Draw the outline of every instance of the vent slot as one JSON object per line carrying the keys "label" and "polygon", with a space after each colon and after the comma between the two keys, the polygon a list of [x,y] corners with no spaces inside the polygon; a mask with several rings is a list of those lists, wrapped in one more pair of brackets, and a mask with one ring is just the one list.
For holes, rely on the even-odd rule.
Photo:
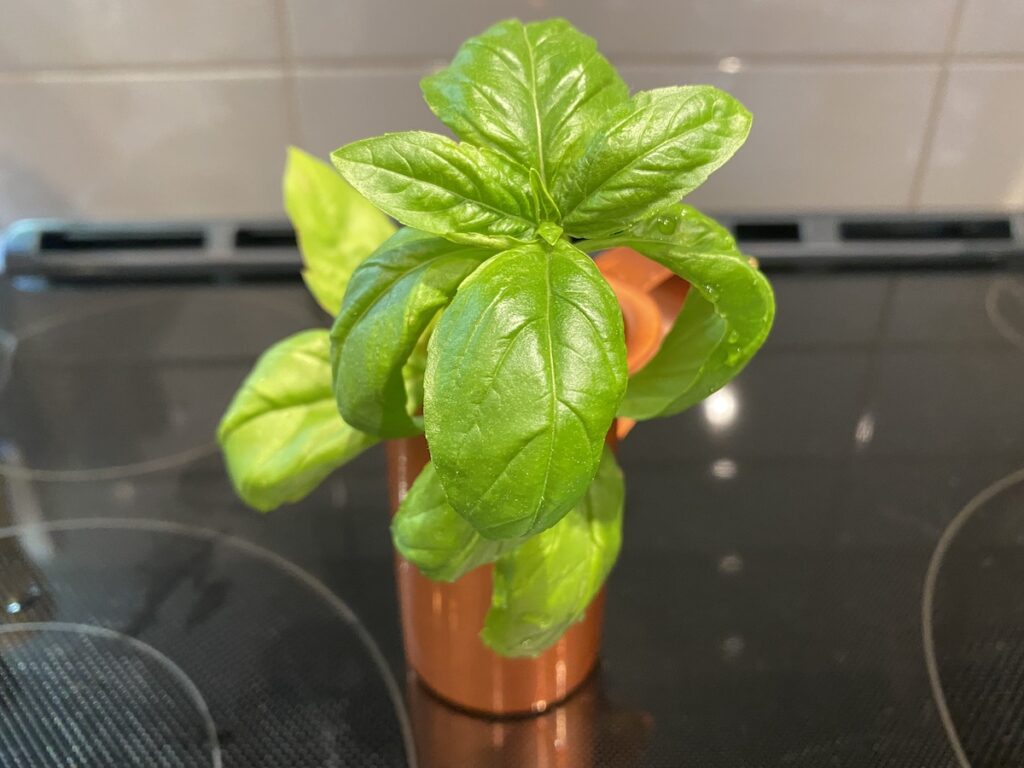
{"label": "vent slot", "polygon": [[868,220],[843,222],[840,226],[840,237],[846,241],[886,241],[909,240],[927,241],[948,240],[1010,240],[1012,236],[1010,222],[1006,219],[981,219],[977,220],[920,220],[916,221]]}
{"label": "vent slot", "polygon": [[737,242],[799,242],[801,238],[799,223],[792,221],[785,222],[749,222],[737,223],[733,229]]}
{"label": "vent slot", "polygon": [[203,247],[205,240],[203,232],[199,230],[122,230],[91,230],[61,230],[41,231],[39,239],[39,251],[43,253],[50,252],[57,252],[193,249]]}
{"label": "vent slot", "polygon": [[244,227],[237,230],[235,237],[235,247],[241,249],[278,248],[296,247],[296,239],[294,231],[290,227],[280,226],[278,227]]}

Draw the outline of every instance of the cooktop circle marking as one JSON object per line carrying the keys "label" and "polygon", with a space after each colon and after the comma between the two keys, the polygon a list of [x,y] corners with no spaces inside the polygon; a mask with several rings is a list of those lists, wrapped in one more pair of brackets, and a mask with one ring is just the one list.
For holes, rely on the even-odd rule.
{"label": "cooktop circle marking", "polygon": [[216,453],[218,449],[217,443],[210,442],[174,453],[167,456],[127,464],[88,469],[58,470],[39,469],[0,462],[0,476],[16,479],[22,479],[47,482],[89,482],[122,479],[151,473],[177,467]]}
{"label": "cooktop circle marking", "polygon": [[[112,466],[78,469],[41,469],[0,461],[0,476],[42,482],[90,482],[126,478],[175,468],[215,453],[219,447],[212,441],[161,457]],[[21,328],[13,330],[0,329],[0,392],[4,389],[13,375],[17,351],[22,342],[71,323],[150,305],[152,298],[124,298],[107,305],[66,312],[59,312],[29,323]],[[273,309],[289,317],[307,319],[301,312],[274,306]],[[242,300],[266,305],[258,296],[247,296]]]}
{"label": "cooktop circle marking", "polygon": [[0,634],[12,634],[18,632],[58,632],[89,635],[125,642],[135,650],[153,659],[172,675],[188,694],[203,720],[210,749],[213,768],[222,768],[222,758],[217,729],[206,702],[200,691],[187,674],[167,656],[152,646],[134,637],[101,626],[69,622],[30,622],[0,626]]}
{"label": "cooktop circle marking", "polygon": [[107,305],[56,313],[41,318],[17,329],[10,331],[11,335],[19,342],[29,339],[74,321],[79,321],[136,307],[145,306],[149,300],[141,298],[135,299],[123,299]]}
{"label": "cooktop circle marking", "polygon": [[993,327],[1008,341],[1024,352],[1024,331],[1016,328],[1001,314],[998,304],[999,293],[1008,293],[1020,302],[1024,308],[1024,282],[1016,281],[1007,278],[996,280],[990,285],[985,298],[985,307],[986,313]]}
{"label": "cooktop circle marking", "polygon": [[[151,306],[153,297],[112,299],[110,303],[99,306],[51,314],[29,323],[18,329],[12,329],[8,331],[18,341],[23,341],[74,321],[78,321],[134,308]],[[308,319],[307,315],[290,307],[286,309],[268,303],[259,296],[241,295],[242,301],[268,306],[275,311],[287,316],[304,321]]]}
{"label": "cooktop circle marking", "polygon": [[0,392],[5,387],[10,377],[11,371],[13,367],[13,359],[18,343],[18,338],[8,331],[0,329]]}
{"label": "cooktop circle marking", "polygon": [[933,622],[934,614],[934,601],[937,579],[944,558],[954,539],[977,510],[981,508],[992,499],[1019,483],[1024,482],[1024,467],[988,486],[976,495],[952,520],[943,532],[932,555],[925,577],[921,613],[922,637],[924,656],[931,691],[945,732],[961,768],[972,768],[956,729],[942,686],[936,657]]}
{"label": "cooktop circle marking", "polygon": [[130,530],[176,534],[223,543],[276,567],[301,583],[319,597],[345,621],[349,623],[370,656],[385,684],[402,734],[408,768],[418,768],[412,728],[399,686],[383,654],[372,635],[352,609],[335,593],[309,572],[279,554],[240,537],[196,526],[167,521],[100,517],[74,520],[28,523],[0,528],[0,539],[20,536],[30,532],[57,532],[91,530]]}

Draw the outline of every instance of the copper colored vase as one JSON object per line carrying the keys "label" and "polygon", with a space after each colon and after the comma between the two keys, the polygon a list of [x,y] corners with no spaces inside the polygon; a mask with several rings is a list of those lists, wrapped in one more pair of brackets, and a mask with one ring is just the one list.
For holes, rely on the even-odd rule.
{"label": "copper colored vase", "polygon": [[[596,665],[599,651],[604,603],[603,589],[589,606],[583,620],[572,626],[556,644],[536,658],[504,658],[491,651],[478,637],[490,604],[493,566],[485,566],[472,571],[454,583],[433,582],[425,577],[413,566],[396,555],[396,573],[406,660],[421,682],[445,700],[469,710],[494,715],[540,712],[565,698],[582,683]],[[687,285],[667,270],[628,249],[620,248],[604,253],[596,262],[618,297],[625,321],[629,369],[632,373],[652,358],[685,299]],[[426,441],[419,437],[390,441],[387,446],[391,508],[395,509],[429,459]],[[631,423],[620,419],[609,439],[613,443],[627,432]]]}

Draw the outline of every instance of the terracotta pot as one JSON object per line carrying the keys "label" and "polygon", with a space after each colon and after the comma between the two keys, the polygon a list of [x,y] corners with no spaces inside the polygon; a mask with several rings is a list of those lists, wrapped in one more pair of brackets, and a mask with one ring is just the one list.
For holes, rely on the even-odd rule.
{"label": "terracotta pot", "polygon": [[[597,663],[604,607],[603,589],[589,606],[582,621],[572,626],[555,645],[534,659],[509,659],[497,655],[481,642],[478,635],[490,604],[493,567],[480,567],[454,583],[433,582],[420,574],[413,566],[396,555],[396,572],[406,660],[421,682],[445,700],[469,710],[494,715],[537,713],[564,699],[584,681]],[[602,254],[596,262],[618,296],[624,317],[630,372],[637,370],[653,356],[685,299],[687,285],[667,270],[628,249],[620,248]],[[394,511],[429,458],[426,441],[421,437],[390,441],[387,447],[391,506]],[[609,436],[610,443],[624,435],[632,424],[619,421]]]}

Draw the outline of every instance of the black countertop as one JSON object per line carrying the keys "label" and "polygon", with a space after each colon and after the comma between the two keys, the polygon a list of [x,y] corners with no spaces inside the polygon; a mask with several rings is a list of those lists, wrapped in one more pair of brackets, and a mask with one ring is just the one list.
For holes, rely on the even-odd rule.
{"label": "black countertop", "polygon": [[260,350],[289,333],[327,322],[298,283],[54,286],[28,281],[0,283],[0,648],[0,765],[150,765],[156,753],[165,765],[404,766],[412,732],[422,766],[752,767],[757,766],[959,766],[957,748],[974,767],[1024,765],[1024,408],[1024,275],[998,270],[952,272],[928,270],[775,274],[778,320],[765,349],[725,393],[675,418],[638,426],[620,448],[628,486],[624,552],[610,580],[601,668],[577,696],[539,718],[500,722],[459,715],[406,682],[397,621],[382,449],[375,449],[339,472],[303,502],[261,517],[235,499],[211,438],[220,414]]}

